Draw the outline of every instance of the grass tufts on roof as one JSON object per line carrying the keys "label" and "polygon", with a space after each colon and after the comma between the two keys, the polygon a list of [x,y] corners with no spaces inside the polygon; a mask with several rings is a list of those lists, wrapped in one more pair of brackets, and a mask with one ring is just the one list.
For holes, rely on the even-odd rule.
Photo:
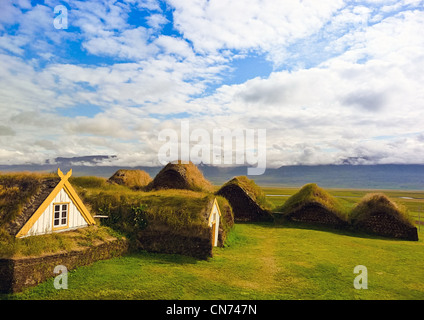
{"label": "grass tufts on roof", "polygon": [[11,222],[17,218],[25,206],[40,190],[46,182],[57,181],[61,180],[54,174],[46,174],[21,172],[19,173],[9,173],[0,175],[0,228],[4,228]]}
{"label": "grass tufts on roof", "polygon": [[152,180],[152,179],[148,173],[142,170],[137,169],[133,170],[127,169],[120,169],[114,173],[108,180],[109,183],[114,183],[138,190],[142,189],[148,185]]}
{"label": "grass tufts on roof", "polygon": [[215,194],[226,198],[229,202],[233,211],[234,219],[238,221],[272,221],[273,217],[271,211],[272,206],[266,198],[265,194],[262,190],[253,180],[249,179],[245,176],[237,176],[225,183]]}
{"label": "grass tufts on roof", "polygon": [[372,215],[378,213],[383,213],[392,217],[409,226],[414,227],[414,221],[410,216],[406,208],[390,199],[386,195],[382,193],[372,193],[366,195],[352,210],[349,217],[352,223],[357,223],[364,220],[368,219]]}
{"label": "grass tufts on roof", "polygon": [[268,201],[265,194],[261,188],[252,180],[244,176],[237,176],[230,180],[225,183],[221,188],[222,190],[226,187],[234,185],[239,187],[245,191],[245,193],[249,195],[262,209],[267,210],[271,210],[272,206]]}
{"label": "grass tufts on roof", "polygon": [[289,216],[293,213],[299,210],[307,205],[313,204],[317,204],[336,215],[338,217],[343,220],[347,220],[347,212],[339,202],[331,195],[326,191],[314,183],[310,183],[305,185],[296,193],[289,198],[283,205],[280,209],[285,215]]}
{"label": "grass tufts on roof", "polygon": [[187,163],[183,163],[180,161],[173,163],[168,163],[155,177],[151,183],[147,186],[147,190],[174,189],[185,189],[195,191],[204,191],[211,192],[213,189],[213,185],[206,179],[201,171],[191,162]]}
{"label": "grass tufts on roof", "polygon": [[84,195],[85,199],[95,213],[109,216],[109,218],[104,220],[107,225],[127,233],[132,233],[134,225],[132,220],[134,213],[133,209],[142,206],[144,214],[149,224],[162,224],[167,225],[171,230],[184,232],[193,229],[202,229],[207,228],[207,218],[205,210],[207,204],[213,200],[213,195],[208,193],[196,192],[188,190],[162,190],[147,192],[138,192],[124,189],[118,190],[113,190],[88,193]]}
{"label": "grass tufts on roof", "polygon": [[100,242],[123,237],[117,232],[104,226],[97,226],[93,225],[87,227],[65,232],[55,233],[51,233],[43,235],[32,236],[23,238],[16,238],[6,233],[0,229],[0,258],[13,258],[33,256],[39,256],[80,249],[94,246]]}

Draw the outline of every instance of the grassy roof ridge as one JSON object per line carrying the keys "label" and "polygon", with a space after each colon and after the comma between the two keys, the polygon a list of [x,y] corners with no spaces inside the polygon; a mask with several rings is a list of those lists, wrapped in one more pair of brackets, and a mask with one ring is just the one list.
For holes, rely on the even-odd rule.
{"label": "grassy roof ridge", "polygon": [[106,188],[110,186],[112,186],[107,182],[107,178],[94,176],[80,176],[76,177],[72,176],[69,179],[69,181],[73,187],[77,188]]}
{"label": "grassy roof ridge", "polygon": [[114,183],[127,186],[131,188],[142,188],[146,186],[153,180],[147,172],[139,169],[118,169],[107,181],[110,183]]}
{"label": "grassy roof ridge", "polygon": [[46,181],[61,180],[55,174],[49,173],[14,172],[10,173],[0,174],[0,228],[5,226],[14,220],[22,211],[25,206],[29,203],[31,199],[39,193],[43,185]]}
{"label": "grassy roof ridge", "polygon": [[151,194],[140,199],[142,204],[146,205],[146,212],[150,218],[157,220],[161,220],[164,222],[177,228],[183,229],[189,225],[196,224],[204,224],[203,217],[206,222],[207,212],[211,206],[213,198],[208,194],[203,195],[202,197],[189,197],[177,195],[163,195],[159,196]]}
{"label": "grassy roof ridge", "polygon": [[381,211],[394,217],[407,224],[407,225],[414,226],[414,222],[409,215],[408,210],[404,206],[397,203],[391,199],[383,193],[369,193],[364,196],[361,200],[351,211],[349,217],[351,221],[356,222],[367,219],[371,214],[376,212]]}
{"label": "grassy roof ridge", "polygon": [[[200,169],[194,164],[191,161],[187,163],[183,163],[182,161],[170,162],[163,168],[161,170],[149,184],[146,190],[159,189],[163,188],[163,186],[168,184],[168,182],[165,178],[170,172],[179,175],[183,180],[186,188],[195,191],[212,191],[213,187],[212,183],[206,179]],[[173,181],[170,181],[171,186]]]}
{"label": "grassy roof ridge", "polygon": [[291,196],[283,205],[280,210],[286,214],[290,214],[305,205],[313,203],[321,205],[341,218],[346,219],[346,214],[338,200],[325,190],[317,185],[316,183],[310,183],[305,185],[296,193]]}
{"label": "grassy roof ridge", "polygon": [[250,179],[245,176],[236,176],[231,179],[224,184],[223,187],[228,185],[235,184],[244,189],[253,199],[255,201],[257,197],[262,195],[263,193],[262,189],[258,186],[256,184],[253,180]]}

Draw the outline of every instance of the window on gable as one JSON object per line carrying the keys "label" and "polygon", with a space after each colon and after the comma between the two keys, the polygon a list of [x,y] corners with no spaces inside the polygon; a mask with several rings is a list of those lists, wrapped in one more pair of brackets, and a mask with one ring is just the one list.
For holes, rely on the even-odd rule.
{"label": "window on gable", "polygon": [[68,204],[54,204],[54,210],[53,227],[56,228],[66,226],[68,225]]}

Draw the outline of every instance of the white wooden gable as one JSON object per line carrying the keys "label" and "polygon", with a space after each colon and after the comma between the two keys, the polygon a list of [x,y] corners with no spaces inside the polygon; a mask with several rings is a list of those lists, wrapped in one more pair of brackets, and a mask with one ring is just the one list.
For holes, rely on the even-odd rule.
{"label": "white wooden gable", "polygon": [[[78,228],[88,226],[88,224],[79,210],[70,197],[63,188],[59,192],[36,221],[30,229],[27,234],[27,236],[44,234],[54,232],[69,230]],[[54,227],[54,221],[55,205],[62,206],[63,204],[67,204],[67,227],[60,226]]]}
{"label": "white wooden gable", "polygon": [[39,235],[53,232],[66,231],[94,224],[96,223],[73,188],[70,184],[68,180],[72,173],[72,169],[65,175],[58,169],[58,174],[61,180],[51,193],[34,213],[17,234],[16,237],[24,237],[34,235]]}

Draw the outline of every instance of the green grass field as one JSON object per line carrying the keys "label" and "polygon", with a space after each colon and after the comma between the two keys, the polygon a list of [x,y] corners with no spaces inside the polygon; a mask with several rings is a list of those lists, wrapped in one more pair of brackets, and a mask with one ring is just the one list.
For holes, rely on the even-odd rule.
{"label": "green grass field", "polygon": [[[68,290],[55,290],[52,280],[18,294],[3,296],[2,299],[244,299],[424,299],[424,226],[419,230],[419,242],[394,240],[373,236],[291,223],[281,224],[261,223],[257,224],[236,224],[230,234],[225,248],[214,248],[214,257],[205,262],[184,256],[141,252],[105,261],[101,261],[69,272]],[[424,202],[424,193],[415,192],[385,191],[388,196],[406,205],[414,216]],[[344,205],[353,207],[367,191],[359,190],[327,190],[342,201]],[[368,271],[368,289],[356,290],[352,284],[356,276],[353,271],[356,265],[365,265]],[[283,195],[293,194],[299,189],[264,188],[266,194]],[[275,205],[281,205],[288,197],[270,195],[269,200]],[[417,198],[405,199],[399,197]]]}

